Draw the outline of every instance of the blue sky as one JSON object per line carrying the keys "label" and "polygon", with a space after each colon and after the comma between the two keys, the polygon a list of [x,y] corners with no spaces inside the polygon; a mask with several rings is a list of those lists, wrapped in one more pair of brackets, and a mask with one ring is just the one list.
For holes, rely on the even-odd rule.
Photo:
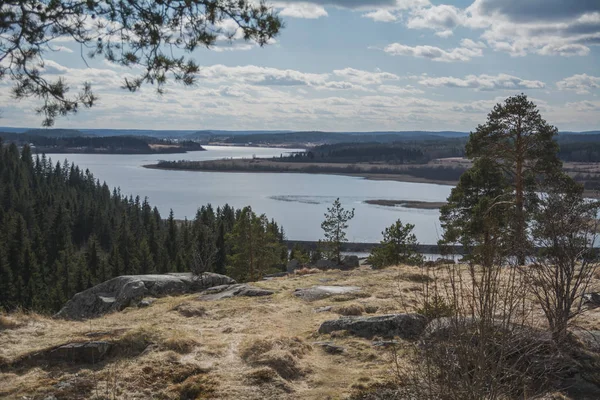
{"label": "blue sky", "polygon": [[[394,130],[474,130],[494,104],[513,94],[524,92],[537,103],[544,117],[562,130],[592,130],[600,128],[600,0],[473,0],[450,1],[418,0],[330,0],[296,1],[272,1],[287,26],[272,44],[262,48],[246,42],[221,43],[213,49],[199,49],[192,56],[202,67],[197,85],[190,88],[170,84],[165,95],[158,97],[150,86],[134,94],[119,89],[123,77],[136,73],[100,60],[89,62],[89,67],[81,60],[78,47],[67,41],[55,44],[57,51],[46,54],[45,72],[50,79],[63,75],[74,89],[89,80],[100,97],[98,105],[77,115],[58,120],[56,127],[89,128],[192,129],[271,129],[353,131]],[[36,101],[28,100],[15,103],[9,94],[10,81],[0,83],[0,126],[38,126],[42,121],[34,112]]]}

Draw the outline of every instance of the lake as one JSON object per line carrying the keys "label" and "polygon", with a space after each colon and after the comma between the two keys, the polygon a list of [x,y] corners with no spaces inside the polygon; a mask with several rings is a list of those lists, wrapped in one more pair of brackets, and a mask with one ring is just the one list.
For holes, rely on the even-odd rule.
{"label": "lake", "polygon": [[256,213],[264,213],[284,227],[287,238],[295,240],[317,240],[322,237],[321,223],[327,208],[338,197],[346,209],[355,208],[355,218],[350,221],[346,236],[350,242],[380,242],[381,232],[398,219],[415,225],[415,233],[420,243],[435,244],[441,233],[438,219],[440,211],[381,206],[365,204],[364,200],[375,199],[408,200],[440,202],[446,200],[452,186],[430,184],[388,181],[376,181],[347,176],[283,173],[239,173],[160,170],[143,168],[144,164],[152,164],[162,160],[206,160],[228,158],[272,157],[295,150],[274,148],[230,147],[206,146],[207,151],[191,152],[184,154],[126,155],[84,154],[47,154],[55,162],[67,159],[84,169],[89,169],[100,182],[104,181],[111,187],[120,187],[123,194],[149,198],[150,203],[158,208],[165,218],[172,208],[177,219],[193,218],[200,206],[210,203],[215,207],[227,203],[237,208],[250,205]]}

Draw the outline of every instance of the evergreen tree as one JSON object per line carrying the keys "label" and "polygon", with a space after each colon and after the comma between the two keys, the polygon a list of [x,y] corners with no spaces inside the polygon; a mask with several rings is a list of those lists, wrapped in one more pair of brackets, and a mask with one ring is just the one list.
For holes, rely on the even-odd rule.
{"label": "evergreen tree", "polygon": [[398,219],[394,224],[387,228],[382,232],[383,236],[380,246],[373,249],[367,261],[375,268],[382,268],[387,266],[403,264],[413,265],[421,263],[423,260],[422,256],[417,252],[418,243],[416,237],[412,231],[415,228],[413,224],[404,224]]}
{"label": "evergreen tree", "polygon": [[[558,146],[554,138],[558,132],[557,128],[548,124],[541,116],[534,103],[529,101],[525,94],[507,98],[503,104],[497,104],[489,114],[486,123],[478,126],[475,132],[471,133],[466,148],[466,155],[473,160],[484,159],[494,164],[503,172],[512,188],[510,219],[512,246],[520,264],[524,263],[531,245],[527,232],[527,227],[537,203],[537,194],[544,185],[551,185],[554,181],[564,179],[561,162],[558,157]],[[571,190],[578,190],[575,185],[571,185]]]}
{"label": "evergreen tree", "polygon": [[325,220],[322,222],[321,227],[323,229],[325,238],[323,242],[328,258],[338,264],[341,264],[341,249],[342,243],[347,242],[346,234],[346,230],[348,227],[348,223],[354,216],[354,209],[348,211],[343,208],[338,197],[331,207],[327,208],[327,212],[325,215]]}

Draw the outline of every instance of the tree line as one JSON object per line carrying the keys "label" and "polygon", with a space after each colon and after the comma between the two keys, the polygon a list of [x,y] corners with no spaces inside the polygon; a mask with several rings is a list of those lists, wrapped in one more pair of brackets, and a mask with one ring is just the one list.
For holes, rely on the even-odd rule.
{"label": "tree line", "polygon": [[26,145],[21,151],[13,144],[3,146],[0,142],[0,308],[11,310],[18,307],[41,312],[55,312],[76,293],[108,279],[121,275],[194,271],[199,272],[211,271],[227,274],[239,280],[258,279],[267,273],[281,270],[287,258],[283,229],[263,215],[257,216],[250,207],[237,210],[227,204],[215,209],[210,205],[201,207],[193,220],[175,220],[172,210],[166,220],[148,201],[122,195],[119,189],[110,190],[106,184],[101,184],[88,170],[84,171],[67,161],[54,163],[43,155],[34,157]]}

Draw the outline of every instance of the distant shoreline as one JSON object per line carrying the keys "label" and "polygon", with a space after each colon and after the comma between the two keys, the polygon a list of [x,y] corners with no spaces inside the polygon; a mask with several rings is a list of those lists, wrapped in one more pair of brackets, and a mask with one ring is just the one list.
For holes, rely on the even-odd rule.
{"label": "distant shoreline", "polygon": [[[422,168],[427,167],[435,171],[436,166],[418,165],[392,165],[348,164],[300,163],[287,163],[265,159],[225,159],[219,160],[185,162],[181,164],[171,163],[160,163],[143,165],[144,168],[155,169],[183,171],[210,172],[245,173],[299,173],[358,177],[370,180],[378,180],[420,183],[454,186],[459,182],[455,180],[443,180],[414,176],[401,172],[409,172],[410,167]],[[385,172],[377,172],[377,168],[385,168]],[[390,169],[400,172],[391,174]]]}

